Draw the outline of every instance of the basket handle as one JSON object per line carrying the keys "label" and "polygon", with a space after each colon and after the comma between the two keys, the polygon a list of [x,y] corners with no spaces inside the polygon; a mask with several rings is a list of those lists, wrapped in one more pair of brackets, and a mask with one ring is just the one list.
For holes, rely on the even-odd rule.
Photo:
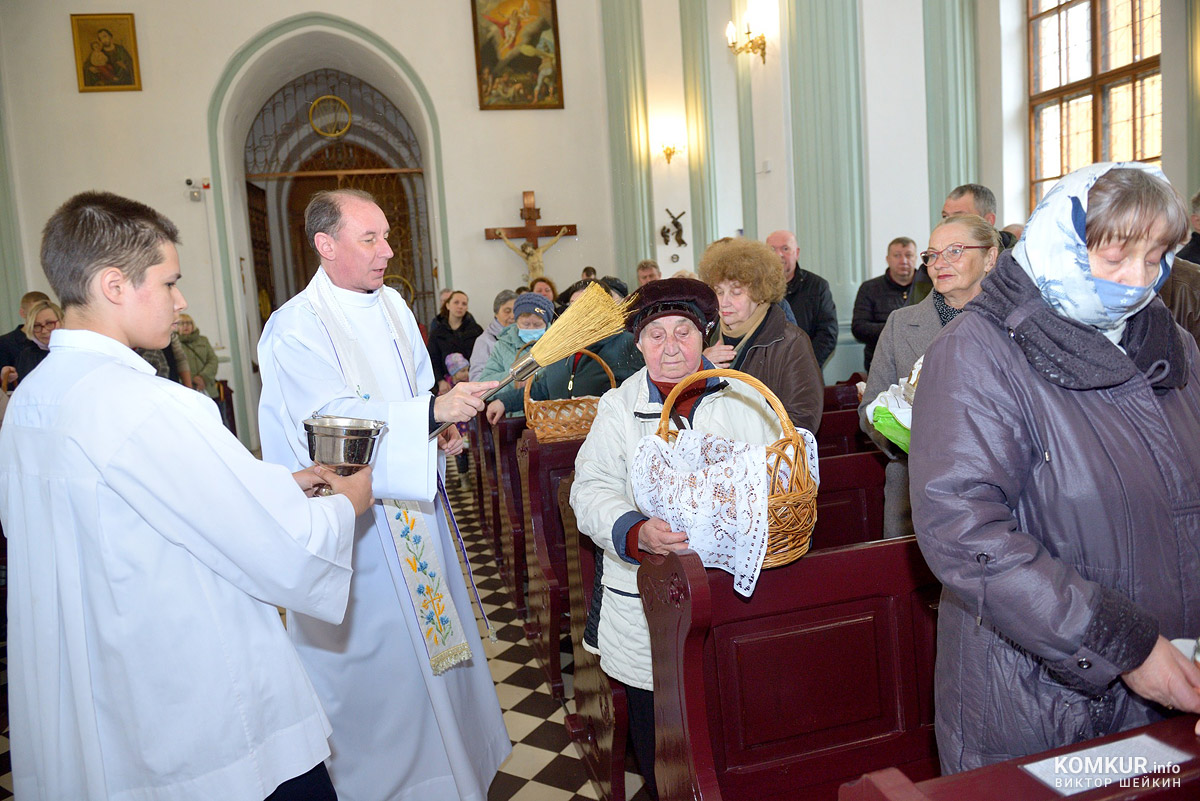
{"label": "basket handle", "polygon": [[[602,367],[610,382],[610,386],[614,388],[617,386],[614,373],[604,360],[597,354],[587,349],[581,349],[576,353],[581,353],[595,360]],[[531,388],[534,379],[532,378],[526,382],[524,389],[524,404],[526,411],[526,417],[530,416],[528,411],[531,401]]]}
{"label": "basket handle", "polygon": [[521,361],[524,353],[528,350],[532,348],[535,343],[533,342],[524,343],[518,350],[509,369],[511,370],[514,367]]}
{"label": "basket handle", "polygon": [[737,379],[747,384],[761,393],[766,399],[781,422],[784,438],[790,439],[796,437],[796,430],[780,400],[765,384],[755,377],[740,371],[729,369],[708,369],[698,371],[684,378],[673,388],[664,401],[658,428],[656,433],[662,439],[669,442],[669,430],[670,414],[678,397],[686,387],[698,381],[712,377]]}

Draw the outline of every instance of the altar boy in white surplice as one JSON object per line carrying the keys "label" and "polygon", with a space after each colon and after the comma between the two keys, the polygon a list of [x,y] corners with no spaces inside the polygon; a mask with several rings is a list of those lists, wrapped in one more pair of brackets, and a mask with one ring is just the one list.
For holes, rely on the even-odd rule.
{"label": "altar boy in white surplice", "polygon": [[[87,192],[66,201],[45,226],[41,256],[47,278],[66,309],[62,326],[51,335],[48,356],[20,382],[0,430],[0,515],[8,541],[9,593],[8,667],[13,788],[18,799],[90,801],[316,801],[336,798],[324,763],[330,724],[281,624],[275,603],[338,622],[347,609],[355,518],[371,506],[369,473],[343,478],[309,469],[296,474],[254,458],[224,426],[207,396],[161,378],[132,348],[166,348],[176,313],[183,310],[176,227],[152,208],[108,193]],[[323,482],[347,497],[305,498]]]}
{"label": "altar boy in white surplice", "polygon": [[453,544],[440,483],[441,449],[453,455],[464,446],[452,425],[438,442],[427,439],[438,423],[468,420],[484,407],[479,399],[495,382],[457,384],[449,394],[433,398],[434,376],[413,315],[397,292],[382,286],[390,250],[386,216],[367,193],[343,190],[315,194],[305,212],[306,235],[322,263],[310,284],[271,316],[258,347],[263,382],[260,423],[264,459],[297,469],[310,464],[302,421],[315,413],[374,419],[387,422],[374,459],[373,491],[380,500],[358,520],[349,608],[343,624],[331,625],[302,614],[289,614],[289,630],[333,724],[330,771],[341,801],[484,800],[495,772],[511,748]]}

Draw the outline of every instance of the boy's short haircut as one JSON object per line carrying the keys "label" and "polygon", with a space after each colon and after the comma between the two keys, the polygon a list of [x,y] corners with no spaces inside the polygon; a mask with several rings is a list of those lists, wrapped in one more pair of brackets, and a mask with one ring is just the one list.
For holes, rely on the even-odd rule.
{"label": "boy's short haircut", "polygon": [[41,261],[45,274],[64,307],[85,306],[89,303],[89,286],[96,274],[107,267],[117,267],[135,286],[140,286],[148,268],[163,261],[162,243],[179,244],[178,229],[171,221],[145,204],[107,192],[88,191],[72,197],[52,215],[43,230]]}

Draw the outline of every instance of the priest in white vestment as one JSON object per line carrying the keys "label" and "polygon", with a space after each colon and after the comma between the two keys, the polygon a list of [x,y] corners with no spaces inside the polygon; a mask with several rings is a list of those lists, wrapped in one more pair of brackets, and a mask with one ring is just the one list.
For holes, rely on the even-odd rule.
{"label": "priest in white vestment", "polygon": [[[9,547],[8,664],[13,789],[17,799],[33,801],[290,801],[334,798],[325,766],[330,725],[274,606],[283,603],[329,621],[341,621],[349,593],[355,514],[372,504],[367,475],[342,478],[289,471],[254,458],[223,425],[208,397],[162,378],[132,348],[165,348],[175,314],[187,306],[176,285],[180,277],[176,227],[150,207],[106,193],[88,192],[70,199],[47,223],[42,251],[44,270],[65,307],[64,326],[51,334],[48,356],[20,382],[0,431],[0,516]],[[346,491],[345,496],[305,499],[323,479]]]}
{"label": "priest in white vestment", "polygon": [[[289,631],[333,724],[330,772],[341,801],[485,801],[492,777],[511,749],[439,491],[440,447],[428,437],[436,422],[467,420],[484,407],[478,396],[494,385],[463,383],[436,399],[430,394],[435,379],[413,315],[397,292],[381,285],[391,252],[385,215],[366,193],[343,191],[317,193],[306,210],[306,234],[323,264],[308,287],[271,315],[258,348],[263,384],[259,418],[264,459],[297,469],[310,464],[302,422],[315,413],[374,419],[388,423],[375,454],[373,489],[378,500],[370,513],[358,517],[349,607],[344,623],[334,626],[303,614],[289,614]],[[450,452],[463,447],[454,432],[442,440]],[[444,623],[452,633],[447,643],[433,642]],[[436,584],[436,610],[427,602]]]}

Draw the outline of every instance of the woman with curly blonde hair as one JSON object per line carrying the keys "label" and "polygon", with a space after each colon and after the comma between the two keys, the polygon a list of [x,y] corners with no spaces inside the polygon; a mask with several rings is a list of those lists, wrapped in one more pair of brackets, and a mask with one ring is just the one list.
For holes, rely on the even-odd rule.
{"label": "woman with curly blonde hair", "polygon": [[794,425],[815,433],[820,423],[824,397],[823,378],[808,335],[786,319],[784,311],[777,305],[784,295],[786,286],[777,256],[771,248],[760,242],[738,238],[728,238],[715,242],[707,248],[698,265],[699,278],[714,289],[719,302],[719,329],[713,333],[704,354],[714,365],[743,371],[761,380],[779,397]]}

